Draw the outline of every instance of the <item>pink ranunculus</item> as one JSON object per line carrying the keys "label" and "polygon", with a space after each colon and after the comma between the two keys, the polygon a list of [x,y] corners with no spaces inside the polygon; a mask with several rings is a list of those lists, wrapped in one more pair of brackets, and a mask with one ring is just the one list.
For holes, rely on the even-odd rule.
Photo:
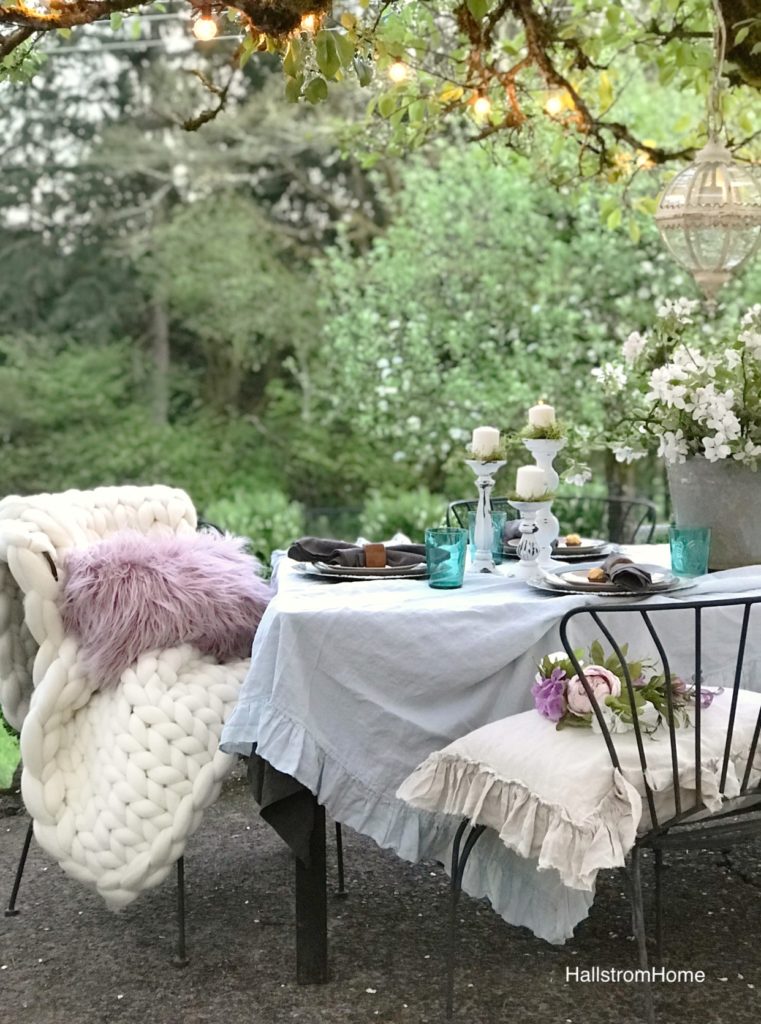
{"label": "pink ranunculus", "polygon": [[[607,696],[620,696],[622,688],[620,678],[604,667],[595,665],[584,666],[584,675],[598,703],[603,704]],[[574,675],[568,682],[566,697],[569,711],[577,716],[581,716],[592,712],[592,705],[585,689],[578,675]]]}

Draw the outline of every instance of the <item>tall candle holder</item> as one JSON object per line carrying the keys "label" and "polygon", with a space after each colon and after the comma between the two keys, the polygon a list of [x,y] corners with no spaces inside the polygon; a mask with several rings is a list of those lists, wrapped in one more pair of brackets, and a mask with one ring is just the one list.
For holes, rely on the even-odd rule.
{"label": "tall candle holder", "polygon": [[[553,465],[554,459],[567,443],[567,438],[550,439],[544,438],[524,438],[523,443],[532,455],[537,466],[543,470],[547,481],[547,490],[554,493],[559,485],[559,477]],[[552,501],[545,503],[546,508],[538,511],[536,522],[550,538],[548,550],[541,555],[539,564],[544,568],[552,568],[561,564],[553,560],[551,556],[553,544],[558,540],[560,531],[559,521],[552,511]]]}
{"label": "tall candle holder", "polygon": [[475,555],[472,561],[471,572],[495,572],[495,567],[492,551],[493,533],[490,495],[495,483],[494,477],[499,469],[506,464],[504,460],[484,461],[474,459],[465,461],[476,475],[476,484],[479,494],[474,530]]}
{"label": "tall candle holder", "polygon": [[550,557],[552,538],[551,528],[544,514],[551,509],[552,501],[527,501],[510,499],[508,503],[520,513],[520,538],[516,549],[519,559],[514,575],[522,579],[532,579],[538,577],[546,564],[553,565]]}

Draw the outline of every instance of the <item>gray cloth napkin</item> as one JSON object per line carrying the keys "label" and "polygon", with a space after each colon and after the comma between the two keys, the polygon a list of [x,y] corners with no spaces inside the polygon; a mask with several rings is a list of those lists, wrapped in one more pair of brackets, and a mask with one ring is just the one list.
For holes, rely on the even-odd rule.
{"label": "gray cloth napkin", "polygon": [[610,580],[614,585],[633,590],[644,589],[652,583],[651,573],[625,556],[618,554],[611,554],[599,567],[604,570]]}
{"label": "gray cloth napkin", "polygon": [[[365,566],[365,553],[361,546],[338,540],[312,537],[303,537],[293,543],[288,551],[288,556],[296,561],[307,562],[322,562],[337,566],[360,567]],[[389,545],[386,549],[386,565],[391,567],[423,564],[426,560],[425,546],[416,544]]]}

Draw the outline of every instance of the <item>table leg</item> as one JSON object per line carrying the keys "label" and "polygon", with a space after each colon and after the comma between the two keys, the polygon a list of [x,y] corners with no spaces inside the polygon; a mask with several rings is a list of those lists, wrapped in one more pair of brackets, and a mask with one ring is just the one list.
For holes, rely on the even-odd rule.
{"label": "table leg", "polygon": [[325,814],[324,808],[313,797],[314,807],[313,825],[309,842],[309,864],[296,858],[296,973],[298,984],[322,984],[328,981],[327,900]]}

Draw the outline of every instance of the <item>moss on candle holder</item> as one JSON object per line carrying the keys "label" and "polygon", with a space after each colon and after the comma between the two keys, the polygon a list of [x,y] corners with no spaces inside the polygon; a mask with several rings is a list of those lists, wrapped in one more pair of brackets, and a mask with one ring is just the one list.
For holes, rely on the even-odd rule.
{"label": "moss on candle holder", "polygon": [[465,459],[475,461],[486,463],[488,462],[503,461],[506,459],[506,445],[503,440],[498,447],[494,449],[486,455],[480,454],[475,454],[470,448],[466,448],[465,453]]}
{"label": "moss on candle holder", "polygon": [[535,426],[530,424],[523,428],[518,436],[522,439],[553,440],[561,440],[566,438],[567,434],[566,428],[562,422],[558,421],[546,426]]}
{"label": "moss on candle holder", "polygon": [[512,492],[507,495],[507,500],[513,502],[531,503],[546,502],[552,502],[556,496],[556,492],[546,491],[535,497],[525,497],[520,495],[516,492]]}

